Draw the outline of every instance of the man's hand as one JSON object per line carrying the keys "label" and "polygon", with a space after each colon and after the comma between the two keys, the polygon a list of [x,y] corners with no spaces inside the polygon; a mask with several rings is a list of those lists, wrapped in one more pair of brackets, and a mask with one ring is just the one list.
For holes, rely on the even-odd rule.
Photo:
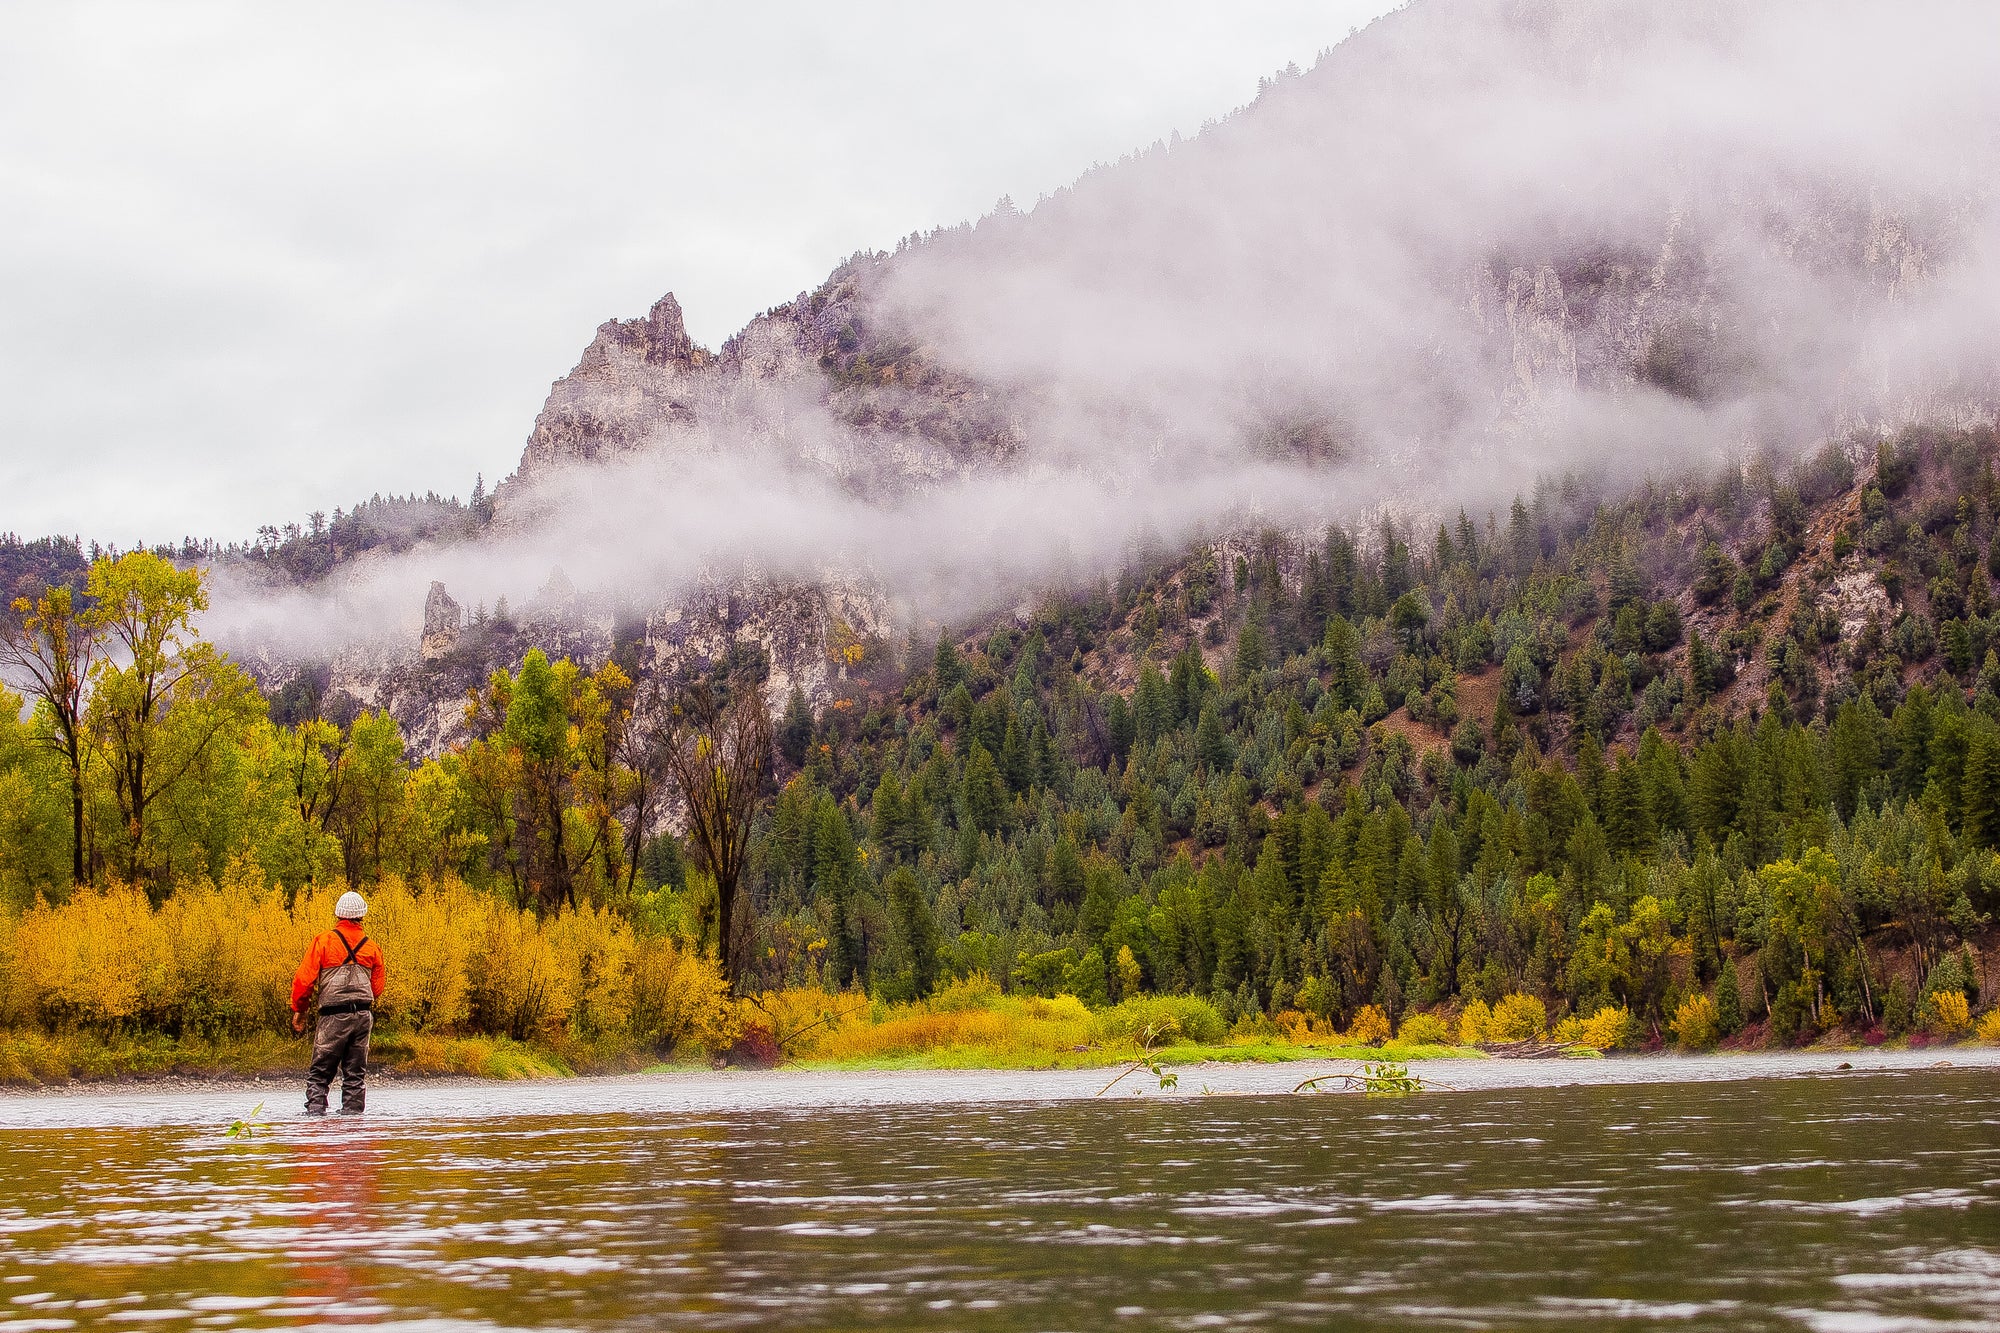
{"label": "man's hand", "polygon": [[292,1015],[291,1024],[294,1033],[303,1033],[305,1029],[305,1017],[303,1013],[295,1010]]}

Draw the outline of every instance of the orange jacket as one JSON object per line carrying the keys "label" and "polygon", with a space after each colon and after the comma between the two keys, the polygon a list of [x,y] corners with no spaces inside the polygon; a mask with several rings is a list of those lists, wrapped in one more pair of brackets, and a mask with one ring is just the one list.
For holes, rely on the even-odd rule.
{"label": "orange jacket", "polygon": [[[358,923],[342,919],[336,927],[317,936],[309,947],[293,979],[291,1009],[302,1012],[323,971],[342,965],[345,959],[348,945],[365,937],[365,929]],[[356,952],[356,961],[370,969],[373,995],[379,999],[385,984],[385,966],[382,952],[372,940],[367,940]]]}

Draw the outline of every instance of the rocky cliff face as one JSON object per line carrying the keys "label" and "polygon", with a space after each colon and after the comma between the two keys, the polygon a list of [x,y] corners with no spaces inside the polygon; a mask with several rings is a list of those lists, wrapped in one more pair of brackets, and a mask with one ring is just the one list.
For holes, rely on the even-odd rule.
{"label": "rocky cliff face", "polygon": [[[1628,475],[1940,416],[1963,423],[1999,402],[1980,256],[1997,251],[1993,85],[1924,63],[1956,46],[1966,7],[1920,0],[1894,18],[1845,0],[1659,5],[1627,0],[1418,0],[1193,139],[1155,146],[1041,201],[840,265],[822,286],[756,319],[714,353],[692,345],[672,295],[640,319],[605,323],[536,417],[517,474],[498,491],[495,528],[518,544],[566,531],[548,509],[586,492],[559,479],[637,459],[736,461],[726,493],[700,491],[701,469],[662,467],[661,520],[758,505],[757,485],[812,478],[831,507],[856,502],[845,566],[691,556],[624,581],[620,613],[602,586],[523,615],[520,628],[465,625],[450,593],[433,586],[416,662],[378,673],[367,689],[402,701],[432,744],[451,730],[436,701],[536,639],[589,657],[627,651],[649,672],[688,671],[750,643],[769,660],[774,686],[825,700],[857,640],[896,641],[927,569],[922,549],[872,564],[931,504],[953,516],[921,541],[962,547],[956,567],[1012,569],[1010,543],[1084,547],[1080,578],[1104,575],[1115,551],[1262,526],[1311,526],[1384,504],[1417,518],[1507,500],[1542,474],[1581,467]],[[996,572],[986,605],[1004,606],[1024,591]]]}
{"label": "rocky cliff face", "polygon": [[419,642],[419,654],[425,662],[434,662],[447,655],[457,646],[462,628],[463,614],[459,604],[451,598],[442,582],[433,580],[425,602],[423,634]]}
{"label": "rocky cliff face", "polygon": [[[1278,438],[1341,440],[1346,461],[1427,471],[1406,502],[1434,492],[1435,469],[1628,443],[1693,459],[1762,446],[1797,447],[1856,423],[1886,424],[1918,403],[1986,401],[1994,385],[1896,363],[1896,330],[1991,233],[1991,190],[1966,169],[1912,174],[1854,121],[1922,116],[1922,78],[1897,69],[1841,94],[1839,59],[1809,78],[1785,50],[1841,21],[1797,0],[1664,7],[1625,0],[1422,0],[1342,45],[1310,72],[1274,79],[1254,104],[1199,136],[1096,171],[1024,214],[1006,206],[984,221],[841,266],[822,287],[754,321],[712,358],[688,346],[670,296],[645,321],[605,325],[574,372],[554,386],[521,460],[521,479],[620,454],[748,441],[875,496],[989,471],[1178,469],[1281,422],[1311,426]],[[1803,104],[1840,123],[1815,140],[1787,119]],[[1717,131],[1715,99],[1732,99],[1741,124]],[[1929,123],[1938,134],[1971,130],[1975,117]],[[1927,0],[1911,13],[1956,12]]]}
{"label": "rocky cliff face", "polygon": [[706,353],[693,345],[685,330],[681,308],[671,293],[660,299],[642,320],[608,321],[601,325],[576,368],[555,386],[536,420],[521,460],[519,475],[526,478],[561,463],[592,460],[607,452],[638,447],[671,423],[693,418],[689,380],[710,361]]}
{"label": "rocky cliff face", "polygon": [[[336,658],[329,674],[330,712],[349,714],[359,709],[384,710],[396,717],[413,752],[435,755],[463,739],[467,693],[482,687],[496,668],[515,669],[530,648],[589,664],[616,657],[643,682],[665,683],[699,674],[727,661],[761,673],[774,708],[780,708],[795,686],[817,707],[844,691],[866,655],[871,669],[893,668],[889,645],[895,627],[883,598],[869,590],[756,581],[732,586],[712,585],[678,594],[642,620],[632,622],[576,602],[541,601],[516,616],[462,619],[460,610],[441,584],[432,584],[424,633],[415,655],[356,648]],[[274,659],[251,656],[248,664],[266,680],[286,680],[297,669]],[[640,708],[656,707],[657,695],[641,689]]]}

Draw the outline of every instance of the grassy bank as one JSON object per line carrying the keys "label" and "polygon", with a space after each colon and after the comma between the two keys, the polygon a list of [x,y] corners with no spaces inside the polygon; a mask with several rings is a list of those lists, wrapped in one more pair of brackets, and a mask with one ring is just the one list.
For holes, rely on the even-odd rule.
{"label": "grassy bank", "polygon": [[[889,1004],[860,995],[799,987],[729,1002],[728,1021],[709,1025],[718,1039],[674,1044],[683,1069],[717,1060],[750,1067],[785,1065],[818,1070],[1060,1069],[1120,1066],[1144,1058],[1176,1067],[1211,1061],[1387,1060],[1397,1062],[1483,1055],[1490,1048],[1527,1043],[1542,1052],[1589,1056],[1608,1051],[1658,1049],[1626,1010],[1609,1007],[1550,1025],[1538,1000],[1510,995],[1491,1008],[1474,1000],[1454,1011],[1412,1012],[1396,1030],[1371,1005],[1343,1032],[1296,1010],[1226,1022],[1216,1007],[1196,997],[1142,995],[1095,1009],[1074,997],[1007,994],[977,975],[922,1000]],[[211,1039],[158,1036],[51,1035],[31,1031],[0,1035],[0,1086],[123,1078],[301,1076],[309,1055],[306,1041],[261,1032]],[[478,1034],[443,1034],[386,1025],[373,1042],[372,1063],[397,1075],[506,1080],[656,1070],[661,1046],[618,1032],[586,1037],[557,1030],[535,1043]],[[2000,1045],[2000,1020],[1989,1016],[1978,1028],[1884,1040],[1878,1032],[1868,1044],[1941,1046],[1970,1037]],[[1688,1019],[1680,1025],[1703,1039],[1680,1044],[1683,1050],[1714,1049],[1716,1033]],[[1754,1025],[1723,1043],[1726,1050],[1766,1045]],[[1860,1048],[1832,1032],[1815,1045],[1823,1049]]]}
{"label": "grassy bank", "polygon": [[773,992],[754,1000],[745,1027],[746,1041],[766,1040],[767,1052],[804,1067],[841,1070],[948,1069],[1049,1069],[1120,1065],[1146,1055],[1163,1063],[1186,1064],[1208,1060],[1281,1061],[1318,1058],[1419,1059],[1479,1053],[1455,1042],[1441,1023],[1394,1035],[1386,1031],[1340,1034],[1295,1015],[1288,1024],[1261,1018],[1231,1025],[1207,1001],[1185,996],[1142,996],[1094,1010],[1072,996],[1041,997],[1003,994],[982,977],[950,985],[931,999],[895,1005],[808,991]]}
{"label": "grassy bank", "polygon": [[796,1063],[803,1068],[848,1071],[894,1071],[898,1070],[1111,1068],[1130,1063],[1144,1054],[1164,1065],[1190,1065],[1208,1062],[1242,1062],[1275,1063],[1330,1059],[1406,1061],[1454,1057],[1478,1057],[1485,1054],[1476,1047],[1409,1045],[1393,1042],[1378,1046],[1334,1045],[1322,1047],[1250,1040],[1210,1044],[1186,1043],[1148,1050],[1130,1042],[1073,1051],[1042,1053],[1003,1048],[949,1046],[885,1056],[803,1060]]}
{"label": "grassy bank", "polygon": [[[311,1054],[306,1042],[263,1033],[213,1039],[151,1035],[112,1039],[87,1034],[0,1034],[0,1086],[16,1088],[125,1079],[303,1077]],[[497,1080],[560,1077],[581,1073],[631,1072],[645,1066],[649,1059],[634,1049],[568,1051],[494,1037],[449,1037],[389,1032],[372,1042],[370,1066],[396,1074],[420,1077],[465,1076]]]}

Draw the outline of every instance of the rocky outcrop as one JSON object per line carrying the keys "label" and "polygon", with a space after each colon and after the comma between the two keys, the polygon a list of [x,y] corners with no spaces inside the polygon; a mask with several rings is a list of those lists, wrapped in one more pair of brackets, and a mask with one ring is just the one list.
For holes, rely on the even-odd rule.
{"label": "rocky outcrop", "polygon": [[690,341],[678,301],[670,292],[657,302],[643,319],[607,322],[600,326],[575,369],[555,383],[535,422],[518,473],[524,479],[563,461],[589,461],[606,453],[641,446],[665,424],[693,420],[693,405],[685,381],[709,362],[709,355]]}
{"label": "rocky outcrop", "polygon": [[[359,708],[386,711],[396,718],[413,753],[437,754],[465,740],[467,693],[483,687],[494,669],[516,670],[530,648],[592,666],[615,656],[649,685],[664,686],[723,667],[761,671],[774,712],[796,686],[816,709],[825,706],[850,684],[854,671],[890,665],[895,618],[882,590],[848,580],[805,585],[752,578],[729,584],[712,582],[670,600],[640,621],[627,621],[604,607],[552,593],[561,584],[560,575],[514,619],[465,618],[442,584],[433,583],[427,597],[423,646],[416,658],[356,648],[337,656],[330,668],[328,689],[351,697]],[[260,677],[286,680],[296,667],[260,659]],[[654,707],[661,691],[642,687],[637,706]]]}
{"label": "rocky outcrop", "polygon": [[1888,626],[1894,616],[1894,604],[1872,570],[1859,568],[1835,575],[1831,586],[1820,594],[1818,605],[1823,609],[1832,611],[1839,621],[1842,643],[1851,645],[1859,638],[1871,621],[1880,626]]}
{"label": "rocky outcrop", "polygon": [[448,593],[443,582],[433,581],[430,585],[424,608],[424,626],[419,645],[420,657],[427,662],[434,662],[451,652],[458,643],[462,626],[462,612],[460,606]]}

